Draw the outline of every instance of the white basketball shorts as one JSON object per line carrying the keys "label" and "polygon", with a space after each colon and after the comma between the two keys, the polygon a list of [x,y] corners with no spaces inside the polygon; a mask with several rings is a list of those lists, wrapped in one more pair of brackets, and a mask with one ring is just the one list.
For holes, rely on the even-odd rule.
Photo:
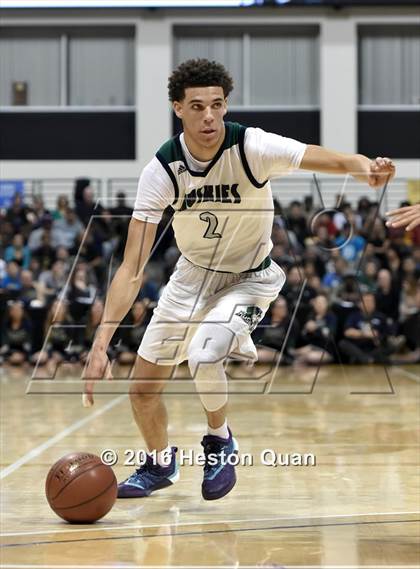
{"label": "white basketball shorts", "polygon": [[267,268],[260,271],[236,274],[208,270],[197,266],[181,256],[178,261],[174,271],[159,300],[138,350],[138,354],[147,361],[162,365],[176,365],[186,360],[189,343],[202,322],[220,324],[231,330],[234,338],[229,356],[255,362],[258,356],[250,335],[266,312],[271,302],[276,299],[286,280],[284,272],[273,260]]}

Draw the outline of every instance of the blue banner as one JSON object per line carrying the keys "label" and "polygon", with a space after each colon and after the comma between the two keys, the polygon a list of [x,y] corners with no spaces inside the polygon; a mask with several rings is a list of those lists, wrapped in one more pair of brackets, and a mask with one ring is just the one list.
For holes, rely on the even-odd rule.
{"label": "blue banner", "polygon": [[0,180],[0,208],[8,208],[12,205],[14,195],[17,193],[21,195],[23,200],[24,194],[24,182],[20,180]]}

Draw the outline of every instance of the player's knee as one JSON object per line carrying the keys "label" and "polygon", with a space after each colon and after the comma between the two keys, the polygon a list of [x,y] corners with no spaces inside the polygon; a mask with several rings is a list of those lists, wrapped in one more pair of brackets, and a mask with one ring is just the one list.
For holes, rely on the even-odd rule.
{"label": "player's knee", "polygon": [[143,409],[152,407],[156,405],[159,401],[161,396],[161,392],[156,390],[156,386],[152,386],[150,382],[140,381],[133,381],[130,386],[129,391],[130,400],[132,405]]}
{"label": "player's knee", "polygon": [[224,358],[212,350],[206,349],[192,349],[188,351],[188,363],[191,374],[195,380],[197,373],[201,368],[211,366],[221,366]]}

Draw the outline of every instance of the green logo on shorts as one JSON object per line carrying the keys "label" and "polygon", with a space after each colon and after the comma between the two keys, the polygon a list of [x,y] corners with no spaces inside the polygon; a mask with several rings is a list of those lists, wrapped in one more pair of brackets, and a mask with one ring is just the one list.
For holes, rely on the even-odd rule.
{"label": "green logo on shorts", "polygon": [[246,311],[242,310],[234,314],[244,319],[243,320],[247,323],[249,327],[249,331],[252,332],[257,326],[262,316],[262,311],[259,307],[255,306],[248,306]]}

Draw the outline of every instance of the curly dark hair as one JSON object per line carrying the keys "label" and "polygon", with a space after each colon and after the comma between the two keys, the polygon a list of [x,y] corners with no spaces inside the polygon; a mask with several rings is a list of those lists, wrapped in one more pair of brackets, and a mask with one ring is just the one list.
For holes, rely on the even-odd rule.
{"label": "curly dark hair", "polygon": [[227,97],[233,89],[233,81],[228,72],[222,64],[202,58],[188,60],[180,64],[173,72],[169,78],[168,84],[169,98],[171,102],[184,100],[185,94],[185,89],[189,87],[196,87],[219,86],[223,88],[224,96]]}

